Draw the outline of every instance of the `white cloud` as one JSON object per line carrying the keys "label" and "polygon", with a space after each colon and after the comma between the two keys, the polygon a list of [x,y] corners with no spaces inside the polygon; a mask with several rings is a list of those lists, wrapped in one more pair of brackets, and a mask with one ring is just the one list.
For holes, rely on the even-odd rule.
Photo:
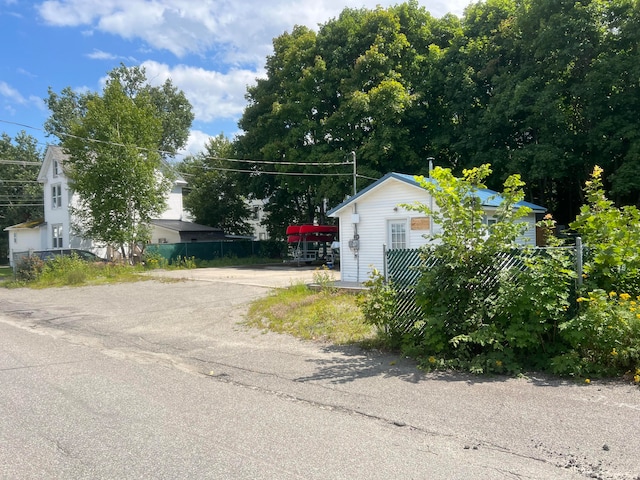
{"label": "white cloud", "polygon": [[[210,54],[210,50],[217,50],[222,58],[230,64],[251,64],[260,65],[271,50],[272,39],[285,31],[291,31],[294,25],[304,25],[313,28],[337,16],[346,7],[356,8],[395,5],[397,0],[302,0],[295,2],[288,0],[247,0],[240,2],[228,0],[154,0],[47,0],[39,6],[40,15],[49,24],[59,26],[86,26],[128,39],[140,38],[154,48],[168,50],[178,57],[182,57],[189,53]],[[424,5],[433,15],[440,16],[448,12],[460,14],[470,0],[427,0]]]}
{"label": "white cloud", "polygon": [[94,49],[93,53],[87,54],[87,57],[91,59],[102,60],[114,60],[118,58],[118,56],[101,50]]}
{"label": "white cloud", "polygon": [[184,149],[179,151],[178,154],[182,156],[191,155],[195,155],[201,153],[204,149],[205,145],[212,136],[206,133],[199,130],[191,130],[187,143]]}
{"label": "white cloud", "polygon": [[4,103],[3,108],[15,115],[16,111],[15,106],[30,107],[36,107],[37,110],[45,111],[46,107],[42,98],[34,95],[30,95],[26,97],[17,90],[4,81],[0,81],[0,97],[4,97]]}
{"label": "white cloud", "polygon": [[137,63],[137,61],[134,57],[130,56],[126,56],[118,55],[100,50],[95,48],[93,52],[86,55],[89,58],[95,60],[117,60],[124,61],[132,63]]}
{"label": "white cloud", "polygon": [[4,81],[0,81],[0,96],[4,97],[13,103],[20,104],[22,105],[27,103],[27,100],[21,95],[19,91],[12,87]]}
{"label": "white cloud", "polygon": [[145,69],[147,78],[152,85],[161,85],[166,79],[171,78],[173,84],[185,93],[192,105],[196,121],[203,122],[208,122],[219,119],[231,119],[238,118],[242,113],[246,105],[245,95],[247,85],[254,84],[256,79],[263,72],[236,69],[224,74],[199,68],[182,65],[173,67],[153,61],[146,61],[141,64]]}

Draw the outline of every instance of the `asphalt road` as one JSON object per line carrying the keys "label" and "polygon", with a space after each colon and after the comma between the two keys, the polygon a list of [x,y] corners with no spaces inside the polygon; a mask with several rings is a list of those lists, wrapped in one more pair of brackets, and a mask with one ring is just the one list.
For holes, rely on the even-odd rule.
{"label": "asphalt road", "polygon": [[597,382],[587,386],[534,375],[526,379],[494,378],[420,373],[410,360],[353,348],[303,342],[290,337],[249,329],[240,324],[249,302],[269,292],[272,287],[312,280],[312,269],[270,267],[259,269],[214,269],[168,272],[166,276],[188,276],[182,281],[153,280],[132,284],[39,290],[0,288],[0,479],[102,479],[155,478],[276,479],[640,479],[640,388],[629,384]]}

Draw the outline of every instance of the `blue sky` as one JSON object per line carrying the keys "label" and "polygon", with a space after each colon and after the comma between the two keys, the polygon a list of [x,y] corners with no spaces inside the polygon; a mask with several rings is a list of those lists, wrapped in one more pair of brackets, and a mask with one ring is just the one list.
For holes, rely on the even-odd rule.
{"label": "blue sky", "polygon": [[[0,0],[0,44],[3,52],[0,64],[0,131],[14,137],[21,129],[37,138],[42,148],[57,139],[45,137],[42,127],[49,114],[44,103],[49,86],[57,93],[68,86],[76,90],[101,91],[106,73],[120,64],[143,66],[151,83],[160,84],[170,77],[175,86],[184,91],[192,104],[195,117],[187,150],[196,154],[208,138],[223,133],[231,138],[238,133],[237,123],[246,104],[244,97],[247,86],[263,75],[266,57],[272,52],[272,39],[299,24],[314,28],[337,16],[345,8],[373,8],[401,3],[401,0],[159,0]],[[449,12],[460,15],[470,0],[421,0],[421,4],[437,18]]]}

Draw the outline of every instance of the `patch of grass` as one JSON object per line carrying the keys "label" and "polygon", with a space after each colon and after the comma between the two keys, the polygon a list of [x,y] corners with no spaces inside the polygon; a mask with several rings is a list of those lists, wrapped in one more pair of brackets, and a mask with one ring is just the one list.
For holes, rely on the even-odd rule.
{"label": "patch of grass", "polygon": [[9,266],[0,266],[0,282],[7,280],[13,279],[13,269]]}
{"label": "patch of grass", "polygon": [[31,275],[27,275],[17,279],[4,282],[3,286],[10,288],[27,287],[37,289],[66,286],[95,285],[149,280],[147,276],[142,275],[143,267],[115,264],[90,263],[75,257],[65,257],[61,256],[41,264],[41,269]]}
{"label": "patch of grass", "polygon": [[267,297],[255,301],[249,309],[246,324],[253,327],[291,335],[307,340],[330,342],[336,344],[371,343],[377,336],[374,328],[366,324],[354,295],[341,293],[327,289],[312,291],[304,283],[284,289],[279,289]]}

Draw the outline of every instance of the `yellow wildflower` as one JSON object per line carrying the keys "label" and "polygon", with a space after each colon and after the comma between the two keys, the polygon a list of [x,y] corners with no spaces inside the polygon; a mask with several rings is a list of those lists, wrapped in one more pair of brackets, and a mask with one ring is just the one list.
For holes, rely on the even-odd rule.
{"label": "yellow wildflower", "polygon": [[592,381],[588,378],[586,378],[585,381],[586,384],[590,384],[591,382]]}
{"label": "yellow wildflower", "polygon": [[634,382],[639,383],[640,383],[640,375],[635,375],[634,378]]}
{"label": "yellow wildflower", "polygon": [[630,294],[626,293],[624,293],[620,294],[620,300],[626,301],[630,299],[631,298]]}
{"label": "yellow wildflower", "polygon": [[617,296],[617,293],[615,291],[611,291],[610,293],[609,291],[609,297],[613,298]]}
{"label": "yellow wildflower", "polygon": [[634,306],[638,305],[637,304],[637,302],[635,301],[631,301],[630,304]]}
{"label": "yellow wildflower", "polygon": [[602,176],[603,170],[600,166],[596,165],[593,170],[592,176],[595,178],[598,178]]}
{"label": "yellow wildflower", "polygon": [[612,357],[613,356],[617,356],[618,355],[618,351],[617,353],[616,348],[613,348],[611,352]]}
{"label": "yellow wildflower", "polygon": [[589,299],[584,297],[580,297],[575,300],[579,303],[586,302],[584,301],[589,301]]}
{"label": "yellow wildflower", "polygon": [[496,360],[496,362],[495,362],[497,367],[501,367],[503,363],[502,362],[501,360]]}
{"label": "yellow wildflower", "polygon": [[431,356],[430,356],[428,360],[430,364],[431,362],[432,364],[436,362],[436,361],[435,357]]}

